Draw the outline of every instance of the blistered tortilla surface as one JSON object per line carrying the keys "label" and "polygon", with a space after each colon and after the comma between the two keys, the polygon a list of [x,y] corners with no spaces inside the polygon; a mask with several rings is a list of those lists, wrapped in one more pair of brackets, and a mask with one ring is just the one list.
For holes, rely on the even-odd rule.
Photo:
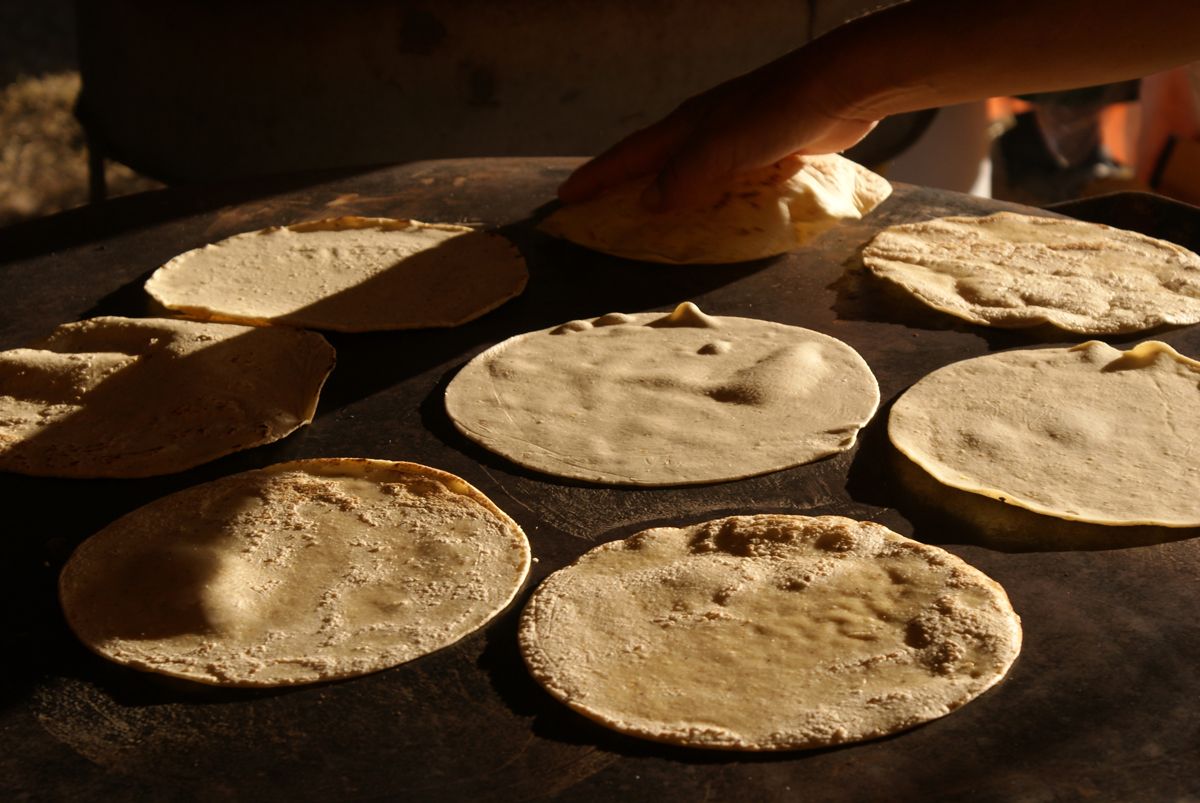
{"label": "blistered tortilla surface", "polygon": [[416,464],[354,459],[322,459],[290,462],[227,477],[168,496],[126,515],[80,545],[61,574],[60,594],[67,621],[78,637],[98,654],[129,667],[210,684],[236,686],[281,686],[356,676],[411,660],[454,642],[482,626],[509,603],[528,573],[529,545],[521,529],[477,490],[453,475]]}
{"label": "blistered tortilla surface", "polygon": [[863,251],[863,261],[873,273],[899,286],[928,306],[973,323],[999,327],[1026,327],[1047,324],[1074,333],[1097,334],[1133,332],[1168,324],[1190,324],[1200,321],[1200,257],[1178,245],[1133,232],[1076,220],[1000,212],[984,217],[950,217],[890,227],[877,235]]}
{"label": "blistered tortilla surface", "polygon": [[811,330],[756,319],[707,315],[688,301],[671,313],[608,314],[510,338],[482,353],[464,367],[446,389],[445,406],[456,427],[469,438],[523,466],[554,475],[600,483],[624,485],[685,485],[749,477],[805,463],[849,449],[879,403],[878,385],[866,362],[844,342]]}
{"label": "blistered tortilla surface", "polygon": [[889,438],[898,449],[943,484],[998,499],[1048,516],[1107,525],[1200,526],[1200,465],[1195,456],[1200,427],[1200,362],[1188,359],[1160,341],[1146,341],[1124,352],[1095,340],[1072,347],[1002,352],[951,364],[916,382],[893,406],[889,421]]}
{"label": "blistered tortilla surface", "polygon": [[720,519],[684,528],[656,528],[593,549],[572,565],[551,575],[533,594],[521,618],[518,640],[530,672],[554,697],[591,719],[632,736],[694,747],[745,750],[780,750],[822,747],[888,735],[952,712],[998,682],[1016,658],[1021,644],[1020,622],[1000,585],[952,554],[905,538],[880,525],[837,517],[757,515]]}
{"label": "blistered tortilla surface", "polygon": [[651,179],[645,177],[619,186],[594,199],[560,208],[543,222],[541,228],[551,234],[600,252],[633,259],[674,264],[743,262],[794,251],[842,220],[858,220],[890,195],[892,186],[882,177],[839,155],[804,156],[802,169],[787,180],[768,175],[735,181],[713,204],[652,213],[640,200]]}
{"label": "blistered tortilla surface", "polygon": [[43,476],[78,477],[142,477],[181,471],[242,449],[276,441],[312,420],[323,383],[334,366],[334,349],[319,334],[283,328],[267,329],[226,324],[162,319],[102,317],[59,326],[47,339],[27,347],[0,352],[0,470]]}
{"label": "blistered tortilla surface", "polygon": [[229,321],[259,325],[271,323],[347,332],[457,326],[482,315],[523,292],[528,274],[523,258],[504,237],[462,226],[380,218],[345,217],[243,233],[179,255],[157,270],[146,283],[146,291],[164,306],[196,319]]}

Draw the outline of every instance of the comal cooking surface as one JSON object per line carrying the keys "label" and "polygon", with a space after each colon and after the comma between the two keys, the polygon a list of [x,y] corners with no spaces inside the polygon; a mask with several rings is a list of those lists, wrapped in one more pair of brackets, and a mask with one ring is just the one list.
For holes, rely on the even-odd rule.
{"label": "comal cooking surface", "polygon": [[[446,161],[154,193],[73,212],[0,233],[1,287],[0,348],[18,347],[68,321],[99,314],[154,315],[140,285],[153,269],[184,250],[263,226],[351,214],[503,226],[527,258],[532,276],[526,294],[460,329],[330,336],[339,358],[311,426],[286,439],[176,475],[143,480],[63,481],[0,475],[4,522],[4,672],[0,785],[6,799],[178,799],[621,800],[1165,800],[1200,793],[1200,616],[1200,541],[1188,530],[1161,544],[1161,534],[1069,526],[933,488],[892,452],[885,435],[887,409],[903,389],[939,366],[999,349],[1078,342],[1061,334],[990,330],[955,322],[890,293],[862,274],[857,251],[882,226],[934,217],[1020,207],[904,185],[865,221],[843,227],[786,257],[733,266],[660,266],[597,255],[537,233],[534,224],[575,159],[481,159]],[[538,581],[595,545],[655,525],[764,511],[837,514],[879,521],[907,535],[947,547],[1004,584],[1025,626],[1024,650],[1006,681],[956,713],[895,737],[833,749],[760,755],[690,750],[645,742],[607,731],[553,701],[527,675],[514,642],[518,609]],[[69,633],[55,600],[57,574],[73,546],[118,516],[161,495],[213,478],[287,459],[346,456],[418,461],[460,475],[478,487],[526,528],[538,563],[516,603],[483,630],[440,652],[359,680],[266,692],[215,689],[170,681],[112,665],[86,651]],[[711,314],[751,316],[809,327],[841,338],[860,352],[879,378],[884,403],[855,450],[811,465],[738,482],[679,489],[618,489],[562,482],[519,469],[458,436],[440,402],[447,381],[472,355],[513,334],[614,311],[667,310],[689,299]],[[1162,227],[1182,243],[1200,227],[1196,211],[1143,197],[1089,209],[1120,225]],[[1154,333],[1188,356],[1200,356],[1200,326]],[[1108,338],[1123,349],[1148,336]]]}

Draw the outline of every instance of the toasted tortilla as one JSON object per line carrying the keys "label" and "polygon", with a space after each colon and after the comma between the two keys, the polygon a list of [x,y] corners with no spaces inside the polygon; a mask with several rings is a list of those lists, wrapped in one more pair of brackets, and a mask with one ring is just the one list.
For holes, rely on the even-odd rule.
{"label": "toasted tortilla", "polygon": [[121,518],[80,545],[65,566],[60,579],[60,596],[68,624],[85,645],[105,658],[132,668],[209,684],[233,686],[284,686],[357,676],[406,662],[448,645],[478,629],[508,605],[525,578],[530,562],[529,544],[519,526],[472,486],[455,476],[418,464],[356,459],[321,459],[290,462],[230,476],[164,497]]}
{"label": "toasted tortilla", "polygon": [[319,334],[291,329],[271,329],[176,320],[99,317],[58,327],[49,337],[28,347],[0,352],[0,470],[43,476],[74,477],[144,477],[181,471],[242,449],[277,441],[312,420],[322,385],[335,364],[334,350]]}
{"label": "toasted tortilla", "polygon": [[1020,622],[1001,586],[949,552],[905,538],[878,524],[828,516],[756,515],[725,518],[683,528],[657,528],[594,548],[570,566],[551,575],[533,594],[521,618],[518,641],[530,672],[555,698],[598,723],[633,736],[692,747],[755,751],[816,748],[886,736],[950,713],[998,683],[1015,660],[1021,644]]}
{"label": "toasted tortilla", "polygon": [[258,325],[277,324],[347,332],[459,326],[490,311],[523,292],[528,274],[523,258],[504,237],[463,226],[378,218],[342,217],[240,234],[177,256],[153,273],[144,287],[160,304],[194,319],[228,321]]}
{"label": "toasted tortilla", "polygon": [[858,220],[890,195],[892,186],[882,177],[839,155],[803,156],[801,170],[787,180],[769,174],[736,180],[713,204],[652,213],[640,200],[651,178],[644,177],[615,188],[594,199],[560,208],[540,224],[543,231],[594,250],[636,260],[675,264],[730,263],[764,258],[795,250],[843,220]]}
{"label": "toasted tortilla", "polygon": [[671,313],[612,314],[512,337],[479,355],[461,370],[446,389],[446,408],[456,427],[467,437],[522,466],[553,475],[607,484],[661,486],[707,483],[753,476],[805,463],[852,448],[859,429],[873,416],[879,401],[878,385],[868,365],[852,348],[836,339],[808,329],[748,318],[708,316],[688,301]]}
{"label": "toasted tortilla", "polygon": [[1076,220],[1000,212],[984,217],[950,217],[890,227],[879,233],[863,250],[863,261],[874,274],[901,287],[926,305],[972,323],[1000,327],[1027,327],[1047,324],[1072,333],[1105,334],[1140,331],[1168,324],[1200,323],[1200,257],[1178,245],[1129,231]]}
{"label": "toasted tortilla", "polygon": [[1200,526],[1200,468],[1194,448],[1200,428],[1200,362],[1184,357],[1163,342],[1146,341],[1124,352],[1094,340],[1073,347],[1002,352],[951,364],[918,381],[892,406],[888,435],[898,449],[943,484],[993,498],[1049,516],[1104,525]]}

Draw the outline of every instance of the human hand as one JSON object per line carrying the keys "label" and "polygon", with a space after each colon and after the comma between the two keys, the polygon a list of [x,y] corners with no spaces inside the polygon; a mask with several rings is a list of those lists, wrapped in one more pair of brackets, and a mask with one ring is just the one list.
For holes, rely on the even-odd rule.
{"label": "human hand", "polygon": [[656,174],[642,199],[647,206],[657,210],[698,205],[716,194],[734,177],[766,169],[785,180],[800,166],[790,155],[827,153],[842,150],[856,143],[874,127],[876,121],[856,119],[831,111],[840,107],[832,89],[810,79],[815,73],[804,65],[801,50],[763,67],[691,98],[664,119],[629,136],[576,170],[559,189],[560,200],[569,203],[585,200],[613,186],[642,175]]}
{"label": "human hand", "polygon": [[965,3],[960,0],[911,0],[895,3],[840,26],[770,64],[691,98],[665,119],[631,135],[577,170],[558,190],[563,202],[581,201],[638,176],[654,176],[643,198],[652,209],[698,205],[718,194],[733,177],[777,163],[788,155],[841,151],[858,141],[885,115],[957,104],[994,96],[1058,90],[1127,80],[1200,59],[1200,3],[1181,3],[1176,0],[1146,0],[1134,5],[1119,0],[1010,0],[1004,3]]}

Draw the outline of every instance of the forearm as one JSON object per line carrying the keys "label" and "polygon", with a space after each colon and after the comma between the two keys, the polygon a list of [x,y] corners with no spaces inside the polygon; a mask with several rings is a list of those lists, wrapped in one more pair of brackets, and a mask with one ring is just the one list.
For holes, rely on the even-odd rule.
{"label": "forearm", "polygon": [[[911,0],[838,28],[788,57],[787,69],[796,71],[798,86],[809,99],[816,95],[829,113],[852,119],[874,120],[896,113],[952,104],[991,96],[1057,90],[1136,78],[1200,58],[1200,2],[1187,0],[1002,0],[993,3],[970,0]],[[807,74],[820,84],[803,91]]]}
{"label": "forearm", "polygon": [[652,188],[665,206],[681,206],[732,176],[769,166],[792,154],[826,153],[843,150],[863,138],[875,121],[892,114],[954,104],[994,96],[1059,90],[1137,78],[1200,58],[1200,0],[911,0],[849,23],[755,71],[690,99],[669,117],[630,136],[574,173],[559,191],[565,201],[583,200],[623,180],[648,173],[657,174]]}

